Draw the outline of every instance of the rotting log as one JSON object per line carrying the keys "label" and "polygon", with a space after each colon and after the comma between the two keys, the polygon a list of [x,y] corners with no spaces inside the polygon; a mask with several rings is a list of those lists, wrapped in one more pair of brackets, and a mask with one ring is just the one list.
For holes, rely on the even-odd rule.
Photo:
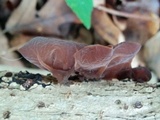
{"label": "rotting log", "polygon": [[23,91],[19,89],[15,89],[1,88],[0,91],[0,119],[8,118],[11,120],[20,119],[24,119],[31,120],[29,119],[40,120],[84,120],[136,120],[149,120],[160,119],[160,88],[155,87],[144,83],[140,84],[136,84],[133,82],[125,82],[114,80],[112,81],[85,82],[79,83],[75,83],[69,86],[62,85],[56,84],[58,85],[51,85],[44,88],[39,85],[33,88],[26,91]]}

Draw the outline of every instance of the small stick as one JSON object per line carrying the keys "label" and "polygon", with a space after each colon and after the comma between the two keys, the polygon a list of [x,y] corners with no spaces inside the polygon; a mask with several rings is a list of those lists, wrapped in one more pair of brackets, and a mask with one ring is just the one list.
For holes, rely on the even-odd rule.
{"label": "small stick", "polygon": [[94,8],[96,8],[100,10],[104,11],[113,15],[114,15],[122,17],[133,18],[135,19],[148,20],[146,21],[151,20],[158,20],[155,18],[148,17],[144,15],[130,14],[131,13],[122,12],[108,8],[107,8],[103,6],[97,6]]}

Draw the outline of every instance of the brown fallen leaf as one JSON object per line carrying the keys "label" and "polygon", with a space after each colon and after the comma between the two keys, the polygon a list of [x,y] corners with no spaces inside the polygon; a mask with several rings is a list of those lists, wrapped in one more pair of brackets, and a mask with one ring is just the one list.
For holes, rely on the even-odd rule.
{"label": "brown fallen leaf", "polygon": [[[121,1],[121,3],[119,5],[115,6],[116,9],[122,12],[128,13],[129,16],[121,16],[129,19],[125,21],[127,25],[125,30],[124,33],[126,40],[132,41],[136,41],[142,44],[143,44],[150,38],[155,34],[156,34],[159,28],[159,22],[158,11],[160,7],[159,6],[159,1],[157,0],[148,0],[146,3],[146,0],[137,0],[133,1]],[[118,22],[119,19],[117,18],[116,20],[115,18],[113,19],[116,24],[118,23],[118,27],[119,25],[121,29],[121,24],[119,23],[123,23],[120,21]],[[137,19],[135,16],[135,18],[131,15],[137,15]],[[123,26],[122,26],[123,28],[125,27]],[[144,19],[145,18],[147,19]]]}
{"label": "brown fallen leaf", "polygon": [[35,36],[31,36],[23,34],[18,34],[14,36],[10,42],[10,47],[14,47],[21,46],[34,37]]}
{"label": "brown fallen leaf", "polygon": [[[129,18],[127,21],[127,27],[125,31],[124,30],[124,34],[126,38],[126,40],[131,41],[136,41],[142,44],[142,45],[146,43],[147,40],[153,36],[157,32],[159,28],[159,24],[158,17],[156,14],[150,13],[148,13],[147,11],[146,16],[151,16],[149,17],[154,19],[152,20],[147,20],[149,21],[135,19]],[[138,14],[141,14],[139,15],[143,14],[144,16],[144,13],[138,12]]]}
{"label": "brown fallen leaf", "polygon": [[[96,8],[112,15],[113,21],[117,26],[120,30],[125,30],[124,32],[125,40],[134,41],[136,41],[142,44],[143,44],[158,31],[159,27],[159,19],[158,15],[159,5],[159,1],[157,0],[148,0],[148,2],[145,1],[147,0],[126,1],[114,1],[108,0],[107,2],[106,0],[106,5],[104,5],[108,7],[100,6],[96,6]],[[122,21],[122,18],[120,20],[119,17],[127,18]]]}
{"label": "brown fallen leaf", "polygon": [[36,0],[32,0],[32,2],[23,0],[20,4],[17,9],[15,9],[9,19],[6,24],[6,30],[7,28],[9,32],[13,32],[18,30],[19,26],[24,25],[22,24],[26,24],[32,22],[32,18],[33,20],[36,14],[35,8],[36,4]]}
{"label": "brown fallen leaf", "polygon": [[52,35],[60,36],[61,34],[59,30],[59,26],[64,23],[71,22],[79,22],[79,20],[77,18],[68,7],[65,3],[65,1],[63,0],[54,1],[52,0],[48,0],[40,10],[36,10],[36,6],[37,0],[32,0],[32,2],[30,1],[22,0],[22,1],[16,10],[13,12],[6,25],[6,29],[10,32],[13,33],[17,33],[21,32],[30,34],[39,35],[43,35],[54,36]]}
{"label": "brown fallen leaf", "polygon": [[153,13],[157,15],[159,14],[158,9],[159,11],[159,5],[160,1],[158,0],[147,0],[147,3],[146,0],[140,0],[128,1],[130,0],[126,1],[127,0],[123,1],[122,0],[122,5],[119,7],[117,7],[117,9],[120,8],[118,9],[124,11],[131,13],[138,10],[148,11]]}
{"label": "brown fallen leaf", "polygon": [[3,35],[1,29],[0,31],[0,64],[8,65],[15,66],[23,67],[23,66],[17,55],[12,51],[8,50],[10,49],[9,46],[8,39]]}
{"label": "brown fallen leaf", "polygon": [[114,25],[112,21],[109,17],[108,14],[107,14],[103,11],[102,11],[95,9],[93,10],[92,23],[92,24],[97,33],[106,41],[110,43],[111,44],[115,45],[120,41],[124,41],[123,36],[123,35],[119,29]]}
{"label": "brown fallen leaf", "polygon": [[113,15],[112,17],[115,24],[121,31],[125,30],[127,26],[127,23],[126,19],[119,18]]}

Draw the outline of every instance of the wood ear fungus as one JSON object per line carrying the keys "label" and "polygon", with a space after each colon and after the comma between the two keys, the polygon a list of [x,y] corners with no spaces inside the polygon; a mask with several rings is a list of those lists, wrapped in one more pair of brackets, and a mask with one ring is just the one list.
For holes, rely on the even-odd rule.
{"label": "wood ear fungus", "polygon": [[35,37],[18,50],[24,57],[26,59],[40,68],[45,69],[49,71],[57,78],[58,82],[63,83],[61,82],[66,82],[71,75],[75,73],[77,73],[85,78],[90,79],[104,79],[109,80],[115,78],[119,79],[130,78],[137,82],[145,82],[149,80],[150,80],[151,76],[150,71],[147,69],[143,67],[133,68],[131,68],[131,62],[133,58],[138,52],[142,46],[138,43],[134,42],[124,42],[114,46],[92,45],[87,45],[71,41],[67,41],[54,38],[39,37]]}
{"label": "wood ear fungus", "polygon": [[39,37],[35,37],[18,50],[24,57],[26,59],[30,62],[34,64],[40,68],[45,69],[49,71],[57,78],[58,82],[60,82],[67,81],[69,76],[73,73],[74,73],[74,60],[75,62],[73,55],[76,52],[80,49],[84,47],[86,45],[78,43],[69,41],[64,41],[59,39],[53,38]]}

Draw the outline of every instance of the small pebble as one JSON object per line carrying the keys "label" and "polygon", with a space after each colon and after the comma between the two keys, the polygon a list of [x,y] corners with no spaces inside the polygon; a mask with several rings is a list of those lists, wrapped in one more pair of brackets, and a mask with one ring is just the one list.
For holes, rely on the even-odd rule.
{"label": "small pebble", "polygon": [[11,112],[9,111],[5,111],[3,114],[3,118],[6,119],[8,119],[10,116]]}
{"label": "small pebble", "polygon": [[32,90],[30,89],[34,89],[39,85],[35,83],[35,84],[28,89]]}
{"label": "small pebble", "polygon": [[8,77],[12,77],[13,73],[12,72],[8,72],[3,76]]}
{"label": "small pebble", "polygon": [[1,81],[8,82],[12,81],[12,77],[2,77],[1,79],[3,80]]}
{"label": "small pebble", "polygon": [[12,97],[17,95],[14,93],[10,93],[10,97],[11,95]]}
{"label": "small pebble", "polygon": [[45,103],[41,101],[37,104],[38,109],[39,108],[41,108],[45,107]]}
{"label": "small pebble", "polygon": [[30,88],[30,87],[34,85],[35,81],[34,83],[34,80],[30,79],[28,79],[25,81],[26,82],[22,84],[23,86],[26,90]]}
{"label": "small pebble", "polygon": [[19,89],[20,87],[20,85],[15,82],[12,82],[9,86],[8,88],[13,89]]}
{"label": "small pebble", "polygon": [[1,82],[0,85],[0,87],[5,88],[9,86],[9,84],[4,82]]}
{"label": "small pebble", "polygon": [[141,102],[140,101],[136,101],[138,102],[134,103],[134,108],[142,108],[143,106]]}
{"label": "small pebble", "polygon": [[87,95],[92,95],[92,93],[91,92],[87,92]]}
{"label": "small pebble", "polygon": [[8,82],[8,78],[7,77],[3,77],[1,78],[3,82]]}
{"label": "small pebble", "polygon": [[114,102],[118,105],[119,104],[121,104],[121,100],[117,99],[119,100],[117,100]]}
{"label": "small pebble", "polygon": [[21,91],[25,91],[26,89],[21,85],[20,84],[20,89]]}
{"label": "small pebble", "polygon": [[125,104],[124,104],[123,108],[126,110],[127,110],[129,106]]}
{"label": "small pebble", "polygon": [[153,92],[153,87],[149,87],[144,90],[149,93]]}
{"label": "small pebble", "polygon": [[49,85],[51,86],[46,86],[45,89],[52,90],[53,86]]}

